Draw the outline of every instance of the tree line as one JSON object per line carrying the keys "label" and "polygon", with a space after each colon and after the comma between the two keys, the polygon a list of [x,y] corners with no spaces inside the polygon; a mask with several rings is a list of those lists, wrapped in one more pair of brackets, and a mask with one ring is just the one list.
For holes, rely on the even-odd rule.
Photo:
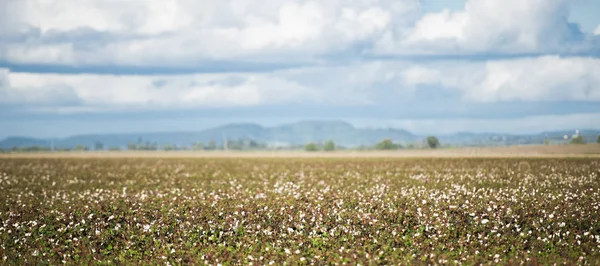
{"label": "tree line", "polygon": [[[129,150],[138,151],[147,151],[162,150],[166,151],[183,150],[188,150],[199,151],[204,150],[208,151],[213,150],[258,150],[283,149],[283,148],[272,147],[264,143],[260,143],[254,140],[246,139],[230,140],[218,145],[213,139],[207,143],[200,142],[196,142],[190,145],[184,145],[166,144],[160,145],[155,142],[144,141],[140,138],[137,142],[130,142],[124,147],[110,147],[106,148],[104,144],[100,142],[96,142],[91,147],[81,144],[76,145],[71,148],[55,148],[44,146],[13,147],[9,149],[4,149],[0,148],[0,152],[38,152],[61,151],[87,151],[91,150],[102,151],[106,150],[111,151]],[[360,146],[353,149],[358,150],[393,150],[404,149],[427,148],[435,149],[443,147],[437,137],[433,136],[429,136],[420,143],[404,144],[396,143],[390,139],[385,139],[371,146]],[[348,148],[337,145],[334,141],[330,140],[323,143],[310,142],[304,145],[300,145],[290,146],[284,149],[304,149],[306,151],[324,151],[345,150]],[[584,137],[580,134],[576,134],[570,137],[565,136],[565,143],[574,144],[586,144]],[[547,139],[543,144],[550,145]],[[598,136],[597,141],[600,145],[600,136]]]}
{"label": "tree line", "polygon": [[[384,139],[371,147],[365,146],[361,146],[357,149],[362,150],[370,149],[377,150],[396,150],[406,148],[417,148],[417,146],[413,144],[409,145],[405,147],[398,143],[394,143],[392,139]],[[305,145],[305,151],[317,151],[321,150],[326,151],[333,151],[337,149],[336,144],[330,140],[321,145],[314,143],[309,143]],[[433,149],[440,148],[441,144],[438,138],[434,136],[430,136],[425,139],[425,143],[427,147]]]}

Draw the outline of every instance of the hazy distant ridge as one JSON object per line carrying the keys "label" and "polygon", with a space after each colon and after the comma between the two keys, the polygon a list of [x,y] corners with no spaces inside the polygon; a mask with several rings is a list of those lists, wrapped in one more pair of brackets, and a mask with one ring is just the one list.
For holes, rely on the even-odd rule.
{"label": "hazy distant ridge", "polygon": [[[201,142],[206,144],[212,141],[221,146],[224,140],[253,140],[260,143],[288,145],[301,145],[310,142],[323,142],[332,140],[341,145],[352,147],[363,145],[372,145],[384,139],[391,139],[395,142],[405,144],[421,142],[426,136],[415,135],[405,130],[392,128],[378,129],[357,128],[350,124],[342,121],[302,121],[300,122],[273,127],[265,127],[253,123],[229,124],[204,130],[192,132],[139,133],[123,134],[97,134],[77,135],[61,139],[44,139],[21,137],[8,137],[0,142],[0,148],[5,149],[16,147],[42,146],[47,147],[53,146],[57,148],[72,148],[76,145],[84,145],[91,148],[97,143],[102,143],[104,147],[126,147],[128,143],[147,142],[165,145],[190,146],[194,143]],[[443,144],[448,144],[460,146],[480,146],[526,144],[541,144],[547,139],[555,143],[564,142],[563,135],[573,135],[573,130],[563,130],[565,131],[543,132],[538,134],[518,135],[495,133],[474,133],[464,132],[437,136]],[[595,142],[600,130],[582,130],[581,132],[588,142]]]}

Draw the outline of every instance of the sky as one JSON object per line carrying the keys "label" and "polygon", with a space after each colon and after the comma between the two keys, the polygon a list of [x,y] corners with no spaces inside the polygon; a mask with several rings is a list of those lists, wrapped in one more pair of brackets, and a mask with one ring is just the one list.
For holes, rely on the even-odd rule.
{"label": "sky", "polygon": [[463,131],[480,132],[531,133],[553,130],[600,129],[600,15],[600,0],[237,0],[2,0],[0,4],[0,136],[64,137],[77,134],[102,133],[193,131],[229,123],[251,122],[271,126],[303,120],[341,119],[360,127],[397,127],[424,134],[444,134]]}

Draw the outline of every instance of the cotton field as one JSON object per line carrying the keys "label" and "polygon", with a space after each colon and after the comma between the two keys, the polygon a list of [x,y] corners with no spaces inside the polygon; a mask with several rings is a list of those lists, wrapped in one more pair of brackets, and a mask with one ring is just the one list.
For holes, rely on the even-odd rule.
{"label": "cotton field", "polygon": [[120,159],[116,158],[8,159],[0,159],[0,264],[94,264],[235,265],[412,264],[580,264],[600,265],[600,159],[588,158],[504,159],[450,158],[422,159],[290,158],[282,159],[218,158]]}

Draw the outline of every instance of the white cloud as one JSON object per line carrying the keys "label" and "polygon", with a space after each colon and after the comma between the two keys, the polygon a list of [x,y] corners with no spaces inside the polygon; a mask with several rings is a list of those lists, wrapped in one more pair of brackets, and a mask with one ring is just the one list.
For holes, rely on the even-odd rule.
{"label": "white cloud", "polygon": [[[435,69],[428,68],[423,66],[414,66],[405,70],[404,70],[402,74],[404,83],[408,85],[413,86],[423,84],[431,84],[440,83],[444,78],[442,72]],[[450,82],[446,81],[448,83]]]}
{"label": "white cloud", "polygon": [[232,73],[176,75],[148,75],[54,74],[11,72],[5,69],[0,69],[0,95],[0,104],[18,104],[27,106],[29,110],[71,112],[93,112],[111,110],[151,109],[167,109],[209,107],[254,106],[276,104],[318,104],[336,106],[363,106],[376,103],[376,97],[383,93],[387,93],[388,87],[375,88],[375,84],[383,82],[400,85],[399,70],[403,64],[397,63],[374,62],[370,63],[359,63],[341,66],[295,68],[262,73],[250,73],[244,72]]}
{"label": "white cloud", "polygon": [[563,101],[567,100],[584,101],[600,101],[600,59],[593,58],[573,57],[544,56],[540,57],[469,63],[454,62],[427,66],[417,65],[403,71],[404,83],[409,86],[428,85],[437,85],[459,91],[465,100],[477,102],[516,101]]}
{"label": "white cloud", "polygon": [[567,21],[571,0],[467,0],[464,10],[453,12],[446,10],[436,13],[427,14],[420,19],[408,34],[385,40],[379,43],[379,47],[383,52],[440,54],[465,53],[537,53],[570,52],[586,51],[594,48],[591,44],[581,41],[583,33]]}
{"label": "white cloud", "polygon": [[595,29],[593,34],[596,35],[600,35],[600,25],[598,25]]}
{"label": "white cloud", "polygon": [[9,86],[8,80],[8,76],[10,72],[9,70],[4,68],[0,68],[0,88]]}
{"label": "white cloud", "polygon": [[0,20],[0,59],[15,63],[77,65],[93,65],[182,66],[206,64],[211,60],[269,62],[319,62],[323,55],[390,54],[561,53],[598,51],[592,36],[588,38],[566,20],[571,0],[468,0],[463,11],[420,14],[419,0],[329,0],[325,1],[303,0],[277,0],[271,1],[249,0],[151,0],[147,1],[129,0],[0,0],[0,9],[9,11]]}
{"label": "white cloud", "polygon": [[313,101],[319,101],[319,93],[296,83],[278,77],[259,74],[208,74],[169,76],[134,76],[53,74],[13,73],[4,70],[5,84],[0,92],[5,91],[0,99],[0,103],[25,104],[32,108],[39,106],[45,106],[41,110],[63,110],[75,112],[84,111],[104,111],[112,109],[137,109],[141,108],[168,109],[204,107],[250,106],[266,104],[293,102],[309,99]]}
{"label": "white cloud", "polygon": [[[376,38],[388,29],[407,20],[404,15],[415,9],[418,2],[411,0],[402,1],[382,0],[322,1],[300,0],[261,1],[253,0],[218,0],[196,1],[187,0],[151,1],[136,1],[96,0],[86,1],[8,0],[2,5],[14,15],[2,20],[8,26],[0,35],[13,36],[25,35],[32,40],[28,42],[17,41],[5,44],[3,53],[9,61],[18,63],[53,62],[60,64],[117,64],[136,65],[157,64],[184,65],[208,59],[238,59],[288,55],[297,59],[351,48],[355,44]],[[94,38],[94,34],[105,34],[108,39],[101,42],[90,42],[87,38]],[[83,30],[91,32],[91,36],[75,36],[71,33]],[[40,29],[32,32],[27,29]]]}
{"label": "white cloud", "polygon": [[334,66],[306,67],[262,73],[235,73],[139,76],[135,75],[59,74],[17,73],[0,70],[0,98],[0,103],[24,104],[30,107],[43,106],[47,110],[60,107],[73,112],[144,108],[167,109],[204,107],[253,106],[275,104],[319,104],[323,106],[379,106],[388,104],[427,103],[433,95],[423,95],[419,90],[425,87],[433,93],[457,95],[456,104],[463,102],[486,103],[509,101],[537,102],[542,101],[600,101],[600,59],[577,57],[544,56],[529,58],[478,62],[461,60],[451,61],[440,61],[419,64],[395,61],[380,61]]}
{"label": "white cloud", "polygon": [[447,10],[445,10],[439,13],[428,14],[423,17],[420,21],[418,21],[412,34],[408,37],[407,42],[412,43],[417,43],[427,41],[434,41],[440,39],[455,39],[460,40],[464,38],[464,29],[467,25],[469,17],[463,12],[453,13]]}

